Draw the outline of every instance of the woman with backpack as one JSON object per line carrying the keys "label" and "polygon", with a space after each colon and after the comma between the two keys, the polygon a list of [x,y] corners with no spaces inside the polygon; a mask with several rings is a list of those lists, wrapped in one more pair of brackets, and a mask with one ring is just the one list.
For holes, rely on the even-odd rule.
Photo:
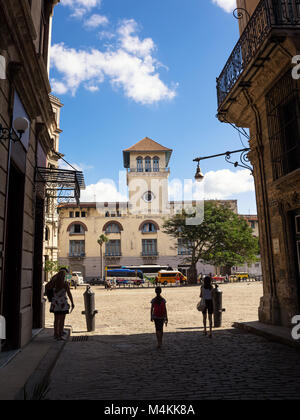
{"label": "woman with backpack", "polygon": [[209,337],[212,338],[212,318],[214,310],[213,304],[214,290],[212,284],[212,280],[210,276],[206,276],[204,279],[203,285],[201,287],[201,291],[200,296],[205,302],[205,307],[203,311],[202,310],[203,315],[204,333],[204,335],[207,335],[207,314],[208,312],[209,324],[210,330]]}
{"label": "woman with backpack", "polygon": [[67,297],[70,299],[72,306],[72,310],[75,308],[73,299],[68,282],[65,279],[66,269],[61,269],[51,280],[46,286],[46,293],[51,295],[51,301],[50,312],[54,314],[54,338],[58,340],[63,340],[65,318],[66,314],[69,314],[70,305],[69,305]]}
{"label": "woman with backpack", "polygon": [[163,332],[164,322],[167,327],[168,319],[166,305],[166,300],[161,297],[162,288],[158,286],[155,290],[156,296],[151,302],[151,322],[153,322],[154,320],[155,325],[157,341],[157,348],[160,348],[162,346]]}

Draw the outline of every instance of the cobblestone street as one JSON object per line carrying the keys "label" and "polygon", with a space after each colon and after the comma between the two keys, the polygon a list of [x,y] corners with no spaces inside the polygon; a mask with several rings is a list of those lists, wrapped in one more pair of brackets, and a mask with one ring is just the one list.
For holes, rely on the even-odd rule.
{"label": "cobblestone street", "polygon": [[[95,333],[90,334],[86,333],[85,319],[81,314],[83,307],[82,289],[73,291],[76,308],[66,321],[73,326],[73,335],[61,355],[53,373],[51,383],[50,399],[95,399],[104,400],[119,399],[124,400],[177,399],[181,400],[202,399],[265,399],[300,398],[300,355],[296,350],[234,329],[230,326],[236,321],[257,321],[257,309],[263,286],[257,282],[248,284],[231,284],[222,286],[223,294],[223,307],[227,308],[223,316],[223,327],[215,331],[212,341],[203,335],[201,315],[196,311],[199,293],[198,287],[164,289],[169,315],[169,324],[165,331],[163,348],[157,351],[154,326],[150,321],[150,301],[153,295],[153,289],[128,290],[115,290],[108,292],[99,287],[92,288],[96,294],[96,307],[99,311]],[[52,326],[52,316],[47,314],[48,327]]]}

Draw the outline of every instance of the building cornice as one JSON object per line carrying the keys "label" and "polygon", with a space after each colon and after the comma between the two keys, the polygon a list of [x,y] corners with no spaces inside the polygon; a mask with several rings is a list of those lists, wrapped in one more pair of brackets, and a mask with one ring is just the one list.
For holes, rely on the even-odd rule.
{"label": "building cornice", "polygon": [[[29,6],[27,1],[20,1],[14,0],[8,1],[0,0],[0,7],[2,11],[2,19],[6,24],[6,28],[4,27],[3,32],[8,32],[10,35],[10,41],[7,37],[7,45],[2,47],[8,51],[8,59],[11,61],[17,61],[21,64],[21,69],[14,81],[14,85],[22,99],[22,102],[30,118],[34,119],[41,115],[42,120],[46,122],[48,126],[55,123],[52,107],[48,96],[51,90],[46,66],[42,57],[36,52],[36,48],[34,42],[37,36],[32,20]],[[10,48],[13,44],[14,48]]]}

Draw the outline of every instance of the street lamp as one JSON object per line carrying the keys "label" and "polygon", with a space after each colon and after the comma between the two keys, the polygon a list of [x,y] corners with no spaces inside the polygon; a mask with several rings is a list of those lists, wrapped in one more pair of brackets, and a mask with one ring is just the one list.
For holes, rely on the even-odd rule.
{"label": "street lamp", "polygon": [[15,119],[13,123],[13,127],[9,128],[4,127],[1,123],[0,126],[0,140],[11,140],[14,142],[21,141],[21,139],[24,133],[28,130],[29,126],[29,121],[24,117],[19,117]]}
{"label": "street lamp", "polygon": [[197,182],[201,182],[203,180],[204,176],[200,168],[200,161],[198,161],[197,170],[196,169],[195,179]]}
{"label": "street lamp", "polygon": [[[198,182],[202,181],[204,177],[203,173],[201,172],[200,165],[200,161],[217,157],[224,156],[225,156],[225,160],[229,163],[234,165],[234,167],[243,167],[241,168],[250,170],[253,175],[253,168],[250,166],[249,162],[248,153],[250,150],[250,148],[243,148],[245,149],[241,149],[233,151],[229,151],[219,154],[208,156],[203,157],[199,157],[193,160],[193,161],[198,163],[196,172],[195,176],[195,180]],[[231,161],[231,155],[236,153],[240,153],[240,162],[238,161]]]}

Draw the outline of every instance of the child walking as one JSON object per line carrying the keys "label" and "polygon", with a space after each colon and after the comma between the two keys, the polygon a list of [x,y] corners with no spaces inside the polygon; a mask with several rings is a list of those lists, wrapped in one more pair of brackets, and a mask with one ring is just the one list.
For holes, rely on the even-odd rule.
{"label": "child walking", "polygon": [[154,320],[155,325],[157,341],[157,349],[161,348],[162,344],[163,335],[163,331],[164,323],[167,327],[168,319],[166,305],[166,301],[165,299],[161,297],[161,291],[162,293],[161,287],[157,286],[155,290],[156,296],[151,302],[151,322],[153,322]]}

